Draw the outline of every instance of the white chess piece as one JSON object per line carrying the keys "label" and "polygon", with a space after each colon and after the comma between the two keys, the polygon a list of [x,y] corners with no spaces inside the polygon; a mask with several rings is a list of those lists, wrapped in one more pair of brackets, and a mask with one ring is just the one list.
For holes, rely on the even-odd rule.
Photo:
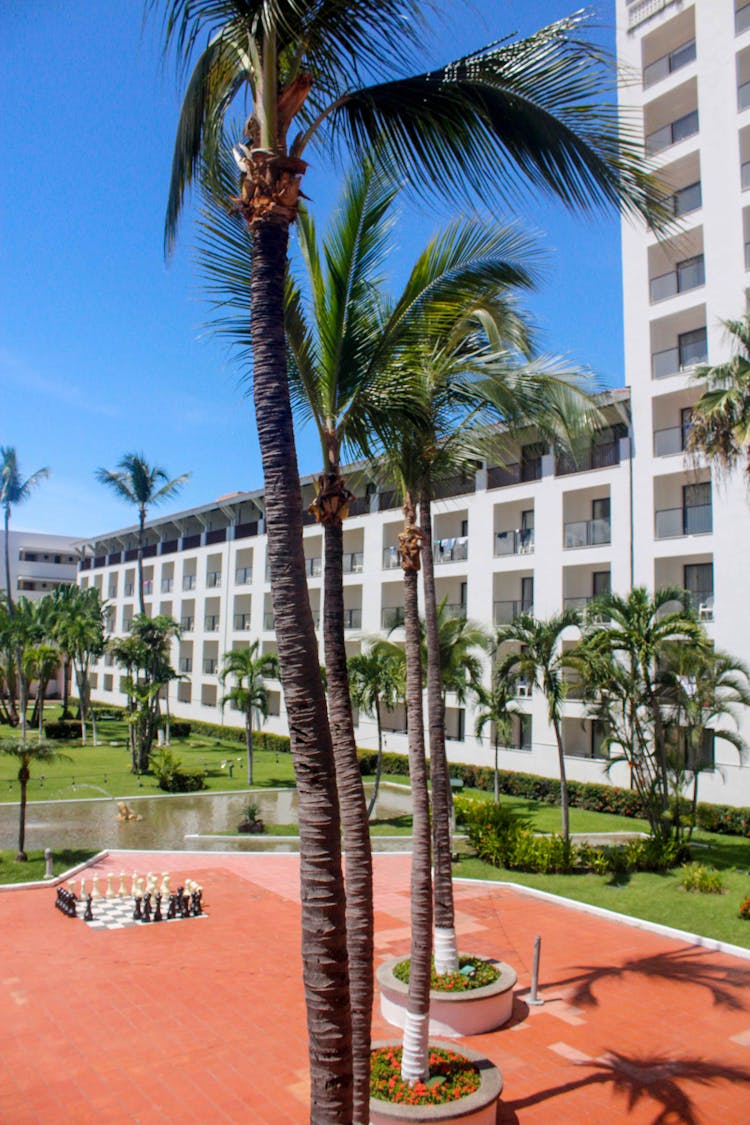
{"label": "white chess piece", "polygon": [[86,883],[84,878],[81,877],[79,887],[79,897],[81,901],[85,901],[86,891]]}
{"label": "white chess piece", "polygon": [[126,889],[125,882],[126,875],[124,871],[120,871],[119,884],[117,893],[118,897],[126,897],[127,893]]}
{"label": "white chess piece", "polygon": [[131,889],[131,893],[132,897],[136,897],[138,893],[138,886],[139,878],[138,873],[134,871],[132,874]]}
{"label": "white chess piece", "polygon": [[105,898],[109,900],[114,899],[116,896],[113,886],[113,873],[109,873],[107,876],[107,882],[105,894]]}
{"label": "white chess piece", "polygon": [[98,876],[95,874],[92,879],[91,895],[93,900],[97,900],[101,897],[101,893],[98,886]]}
{"label": "white chess piece", "polygon": [[160,893],[162,897],[162,902],[167,902],[170,895],[170,874],[167,872],[162,872],[162,881],[160,889]]}

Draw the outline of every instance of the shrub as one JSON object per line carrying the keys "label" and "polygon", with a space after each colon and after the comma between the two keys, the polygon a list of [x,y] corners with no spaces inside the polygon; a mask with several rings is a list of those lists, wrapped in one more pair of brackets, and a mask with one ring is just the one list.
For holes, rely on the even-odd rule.
{"label": "shrub", "polygon": [[385,1047],[371,1051],[371,1073],[370,1092],[372,1097],[383,1101],[409,1105],[436,1105],[457,1100],[469,1095],[479,1088],[481,1080],[477,1067],[463,1056],[445,1048],[431,1047],[429,1055],[429,1082],[406,1083],[401,1077],[401,1059],[402,1049],[398,1047]]}
{"label": "shrub", "polygon": [[192,792],[206,789],[205,777],[202,771],[190,770],[183,770],[181,761],[168,747],[160,747],[152,752],[149,760],[152,772],[157,779],[159,787],[166,792],[177,793]]}
{"label": "shrub", "polygon": [[82,736],[82,726],[81,722],[73,721],[59,721],[45,724],[44,729],[46,738],[52,740],[65,740],[80,739]]}
{"label": "shrub", "polygon": [[744,900],[740,906],[739,912],[739,916],[741,919],[750,921],[750,896]]}
{"label": "shrub", "polygon": [[[497,981],[501,975],[499,970],[490,962],[483,958],[468,956],[459,956],[459,969],[455,972],[436,974],[434,959],[431,964],[431,977],[430,988],[433,990],[451,992],[464,992],[482,988]],[[394,966],[392,971],[397,980],[408,984],[410,976],[410,959],[405,959]]]}
{"label": "shrub", "polygon": [[680,882],[680,886],[690,893],[713,894],[720,894],[724,892],[724,886],[721,874],[718,870],[700,864],[692,863],[684,867]]}
{"label": "shrub", "polygon": [[170,732],[170,738],[179,739],[189,738],[191,731],[191,723],[179,721],[171,721],[169,730]]}

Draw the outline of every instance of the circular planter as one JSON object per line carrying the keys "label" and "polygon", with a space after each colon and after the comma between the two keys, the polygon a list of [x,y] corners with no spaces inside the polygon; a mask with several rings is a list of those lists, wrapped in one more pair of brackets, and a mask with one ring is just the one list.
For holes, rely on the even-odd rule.
{"label": "circular planter", "polygon": [[[496,1125],[496,1107],[503,1085],[501,1073],[495,1065],[483,1055],[462,1046],[459,1052],[478,1067],[481,1079],[479,1088],[467,1097],[440,1105],[406,1106],[374,1098],[370,1099],[370,1125],[409,1125],[413,1123],[433,1123],[460,1122],[464,1125]],[[454,1049],[450,1044],[432,1040],[430,1046]],[[386,1042],[373,1043],[373,1047],[388,1046]]]}
{"label": "circular planter", "polygon": [[[517,978],[515,970],[506,963],[489,959],[501,974],[496,981],[484,987],[458,993],[430,990],[430,1035],[461,1037],[485,1033],[501,1026],[511,1017],[513,1002],[513,991]],[[409,987],[394,976],[393,967],[405,958],[397,957],[384,962],[377,970],[376,977],[380,989],[381,1013],[386,1021],[399,1028],[404,1026]]]}

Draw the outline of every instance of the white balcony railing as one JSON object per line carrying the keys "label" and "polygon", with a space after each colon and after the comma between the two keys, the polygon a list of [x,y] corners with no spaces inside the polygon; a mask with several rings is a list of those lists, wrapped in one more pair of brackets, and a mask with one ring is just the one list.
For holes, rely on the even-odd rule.
{"label": "white balcony railing", "polygon": [[495,539],[495,556],[498,557],[530,554],[534,553],[534,528],[497,532]]}
{"label": "white balcony railing", "polygon": [[677,455],[685,451],[689,426],[678,426],[661,429],[654,432],[654,456],[661,457]]}
{"label": "white balcony railing", "polygon": [[510,624],[521,614],[534,615],[533,602],[520,600],[501,600],[493,602],[493,619],[495,626]]}
{"label": "white balcony railing", "polygon": [[600,545],[606,545],[611,543],[611,519],[593,519],[591,520],[575,521],[564,524],[563,543],[563,548],[567,550]]}
{"label": "white balcony railing", "polygon": [[712,516],[712,504],[706,504],[662,510],[657,510],[655,514],[655,535],[657,539],[673,538],[690,535],[711,533],[713,529]]}
{"label": "white balcony railing", "polygon": [[645,145],[647,154],[654,155],[698,133],[699,129],[699,115],[697,109],[645,136],[646,138]]}
{"label": "white balcony railing", "polygon": [[457,561],[462,561],[468,559],[468,537],[462,536],[454,538],[446,538],[435,541],[434,548],[434,560],[435,564],[440,564]]}

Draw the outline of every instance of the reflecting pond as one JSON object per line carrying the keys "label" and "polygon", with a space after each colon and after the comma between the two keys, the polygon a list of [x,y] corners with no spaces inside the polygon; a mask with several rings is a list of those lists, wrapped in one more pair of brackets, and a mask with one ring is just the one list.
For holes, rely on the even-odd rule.
{"label": "reflecting pond", "polygon": [[[202,841],[194,837],[234,834],[250,801],[257,807],[259,817],[269,824],[291,824],[297,822],[297,791],[290,788],[226,794],[202,793],[158,796],[128,797],[125,803],[143,819],[119,822],[115,797],[29,803],[27,807],[26,844],[28,849],[55,848],[195,850],[199,849],[226,850],[236,849],[288,850],[295,845],[278,841],[278,848],[273,847],[273,837],[240,836],[230,840]],[[411,813],[411,791],[383,783],[374,815],[380,820]],[[18,827],[18,805],[0,804],[0,848],[16,848]],[[365,785],[369,797],[373,787]],[[408,846],[404,840],[397,848]]]}

